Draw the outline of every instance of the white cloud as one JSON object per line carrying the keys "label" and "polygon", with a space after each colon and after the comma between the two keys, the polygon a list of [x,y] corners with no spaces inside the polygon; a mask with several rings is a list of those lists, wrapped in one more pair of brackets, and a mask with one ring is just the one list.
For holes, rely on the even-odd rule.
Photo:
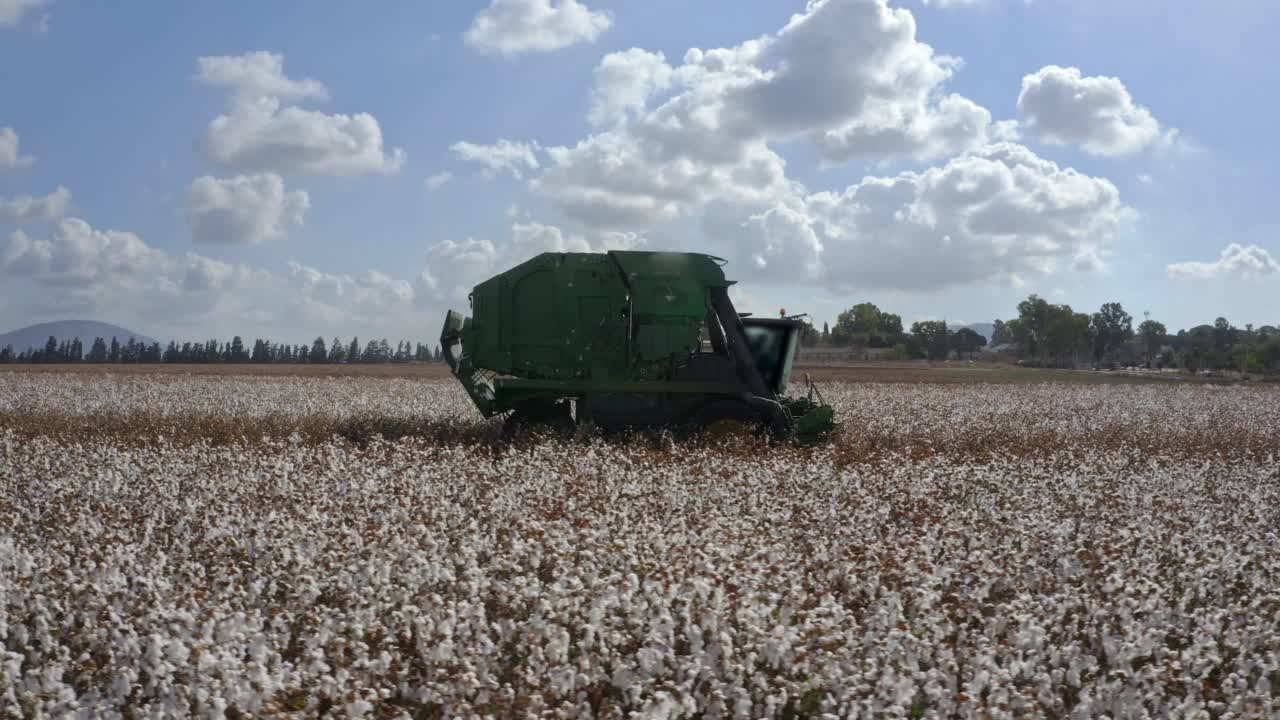
{"label": "white cloud", "polygon": [[311,201],[305,191],[286,191],[283,179],[276,174],[256,174],[249,176],[241,175],[230,178],[200,177],[195,179],[188,189],[185,213],[195,241],[216,244],[256,244],[281,237],[291,227],[301,225]]}
{"label": "white cloud", "polygon": [[4,126],[0,131],[0,170],[9,170],[26,168],[33,164],[34,158],[22,155],[19,148],[19,137],[14,129]]}
{"label": "white cloud", "polygon": [[839,193],[824,192],[788,199],[743,220],[738,212],[712,213],[704,223],[709,234],[727,248],[724,252],[743,272],[782,282],[820,282],[837,294],[859,289],[931,290],[981,282],[1013,282],[1023,274],[1048,274],[1067,266],[1082,271],[1102,269],[1103,247],[1132,212],[1121,204],[1117,189],[1109,181],[1062,168],[1019,145],[1001,143],[967,153],[939,167],[887,177],[869,177]]}
{"label": "white cloud", "polygon": [[429,193],[442,187],[452,179],[452,174],[447,171],[443,171],[431,175],[426,178],[424,182],[424,186]]}
{"label": "white cloud", "polygon": [[56,219],[65,216],[70,209],[72,196],[70,191],[59,185],[53,192],[43,197],[36,197],[29,195],[21,195],[7,199],[0,196],[0,221],[17,222],[46,219]]}
{"label": "white cloud", "polygon": [[1116,156],[1135,152],[1161,138],[1161,127],[1149,110],[1135,103],[1123,83],[1118,78],[1101,76],[1084,77],[1078,68],[1049,65],[1033,74],[1024,76],[1017,104],[1018,116],[1025,127],[1047,142],[1057,144],[1078,144],[1085,151],[1095,155]]}
{"label": "white cloud", "polygon": [[611,53],[605,56],[593,72],[594,80],[591,105],[590,120],[597,125],[628,118],[628,114],[643,111],[648,100],[654,93],[668,89],[672,82],[674,72],[662,53],[651,53],[639,48],[632,48],[626,51]]}
{"label": "white cloud", "polygon": [[239,56],[198,57],[198,79],[208,84],[225,87],[235,91],[240,99],[251,101],[266,97],[273,97],[285,102],[293,102],[309,99],[327,100],[329,96],[327,88],[319,81],[309,78],[298,81],[292,80],[285,75],[283,66],[284,60],[283,55],[264,51],[258,51]]}
{"label": "white cloud", "polygon": [[96,230],[84,221],[76,218],[66,218],[57,224],[52,237],[47,240],[33,239],[21,230],[11,233],[0,257],[0,272],[28,277],[44,284],[89,287],[103,285],[135,285],[148,282],[151,276],[168,270],[171,260],[167,254],[148,246],[132,233]]}
{"label": "white cloud", "polygon": [[524,170],[538,169],[540,165],[536,153],[540,148],[537,143],[514,142],[502,139],[496,143],[488,145],[465,142],[457,142],[450,146],[451,151],[462,160],[479,164],[485,168],[487,174],[491,175],[505,171],[511,173],[516,179],[520,179]]}
{"label": "white cloud", "polygon": [[315,79],[291,80],[284,73],[282,55],[260,52],[237,56],[203,57],[198,59],[200,81],[231,89],[234,93],[231,111],[214,117],[200,142],[206,159],[221,166],[246,171],[266,171],[290,174],[349,176],[370,173],[396,173],[402,167],[406,156],[402,149],[385,150],[380,126],[373,114],[327,114],[284,103],[329,96],[326,88]]}
{"label": "white cloud", "polygon": [[945,9],[960,7],[973,7],[983,5],[989,0],[922,0],[922,4],[926,6],[934,5],[940,8]]}
{"label": "white cloud", "polygon": [[27,11],[35,9],[47,4],[48,0],[0,0],[0,27],[12,27],[18,25]]}
{"label": "white cloud", "polygon": [[477,15],[464,35],[467,44],[481,51],[509,55],[533,51],[546,51],[557,50],[581,42],[594,42],[613,22],[607,12],[593,10],[576,0],[492,0],[491,4]]}
{"label": "white cloud", "polygon": [[1171,279],[1211,279],[1221,277],[1257,277],[1280,273],[1280,261],[1273,257],[1269,251],[1257,245],[1243,246],[1232,242],[1221,253],[1219,259],[1211,262],[1191,261],[1169,264],[1166,271]]}
{"label": "white cloud", "polygon": [[422,330],[430,319],[416,310],[413,283],[375,271],[353,274],[330,274],[293,262],[284,276],[243,264],[230,263],[194,253],[173,254],[149,245],[133,233],[95,229],[82,219],[70,218],[59,221],[48,239],[35,238],[19,230],[0,240],[0,287],[15,289],[10,303],[0,303],[0,320],[10,322],[108,314],[149,334],[194,339],[235,334],[301,341],[322,332],[328,338],[333,332],[395,335],[407,332],[424,340],[430,334]]}
{"label": "white cloud", "polygon": [[[409,281],[393,278],[381,272],[372,270],[355,275],[329,273],[295,262],[288,264],[288,284],[289,298],[284,301],[291,316],[302,326],[322,329],[341,328],[348,332],[358,332],[367,335],[375,331],[386,332],[389,328],[424,327],[426,319],[410,315],[414,310],[415,289]],[[419,336],[427,335],[427,331],[419,331]]]}
{"label": "white cloud", "polygon": [[591,225],[612,226],[646,224],[671,218],[714,201],[766,203],[792,191],[783,162],[769,143],[805,137],[815,144],[823,162],[945,157],[1011,135],[1009,124],[992,125],[990,112],[965,98],[942,90],[961,62],[938,54],[916,39],[914,18],[907,10],[890,8],[884,0],[824,0],[812,2],[775,35],[750,40],[731,48],[687,51],[681,65],[670,68],[662,55],[635,49],[606,56],[597,68],[590,120],[613,126],[570,147],[547,148],[552,165],[534,185],[568,212]]}
{"label": "white cloud", "polygon": [[593,232],[588,235],[569,233],[558,227],[533,221],[512,223],[510,230],[510,241],[499,245],[487,239],[468,238],[461,241],[448,240],[434,244],[427,252],[426,267],[417,280],[421,303],[465,303],[467,294],[479,282],[522,263],[543,252],[598,252],[637,249],[647,244],[645,238],[633,232]]}

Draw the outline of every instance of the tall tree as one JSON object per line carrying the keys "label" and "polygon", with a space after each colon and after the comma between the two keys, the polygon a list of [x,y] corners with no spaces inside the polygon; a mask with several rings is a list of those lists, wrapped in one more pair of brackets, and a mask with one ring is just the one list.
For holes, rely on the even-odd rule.
{"label": "tall tree", "polygon": [[1053,313],[1050,304],[1035,294],[1017,304],[1019,327],[1023,335],[1021,339],[1025,352],[1037,357],[1042,364],[1046,363],[1049,353],[1048,336],[1049,324]]}
{"label": "tall tree", "polygon": [[982,336],[972,329],[967,327],[962,327],[951,335],[950,342],[951,346],[962,356],[967,356],[971,357],[987,344],[987,340]]}
{"label": "tall tree", "polygon": [[88,362],[99,363],[107,362],[108,357],[108,352],[105,340],[101,337],[95,337],[87,358]]}
{"label": "tall tree", "polygon": [[840,313],[832,333],[836,344],[862,346],[869,345],[871,341],[879,332],[881,320],[881,312],[877,306],[869,302],[862,302]]}
{"label": "tall tree", "polygon": [[1142,341],[1147,367],[1152,367],[1153,360],[1163,343],[1167,330],[1163,323],[1148,319],[1139,325],[1138,334]]}
{"label": "tall tree", "polygon": [[1222,351],[1229,350],[1233,343],[1234,339],[1234,329],[1225,317],[1219,317],[1215,319],[1213,333],[1215,349]]}
{"label": "tall tree", "polygon": [[948,333],[945,321],[921,321],[911,324],[911,334],[922,352],[931,360],[946,360],[949,351],[948,342]]}
{"label": "tall tree", "polygon": [[340,342],[339,338],[335,336],[332,341],[329,347],[329,356],[328,361],[335,364],[345,362],[345,346]]}
{"label": "tall tree", "polygon": [[308,361],[314,364],[323,364],[328,362],[328,356],[324,339],[321,337],[317,337],[312,344]]}
{"label": "tall tree", "polygon": [[992,347],[1010,342],[1011,339],[1008,334],[1008,330],[1004,321],[996,319],[993,324],[992,336],[990,339],[990,344]]}
{"label": "tall tree", "polygon": [[1095,362],[1101,363],[1112,360],[1119,349],[1133,337],[1132,318],[1122,307],[1120,303],[1113,302],[1103,304],[1098,312],[1093,314],[1090,319],[1090,328],[1093,338],[1093,349]]}
{"label": "tall tree", "polygon": [[121,362],[121,348],[117,339],[114,335],[111,341],[109,355],[109,362],[114,364]]}
{"label": "tall tree", "polygon": [[347,350],[347,362],[352,363],[356,363],[361,361],[361,351],[358,337],[353,337],[353,338]]}

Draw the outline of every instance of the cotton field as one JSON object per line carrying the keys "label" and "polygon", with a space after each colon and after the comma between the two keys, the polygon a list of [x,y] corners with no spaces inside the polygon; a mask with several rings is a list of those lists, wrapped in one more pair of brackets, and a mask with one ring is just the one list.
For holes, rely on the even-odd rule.
{"label": "cotton field", "polygon": [[[844,423],[840,437],[818,448],[792,448],[734,436],[712,442],[590,438],[495,448],[457,384],[369,378],[164,377],[0,372],[0,717],[616,717],[677,718],[962,717],[1275,717],[1280,711],[1280,397],[1274,391],[1208,386],[954,386],[831,384],[822,389]],[[357,416],[421,420],[475,431],[356,442],[322,432]],[[214,423],[235,423],[237,434],[203,432]]]}

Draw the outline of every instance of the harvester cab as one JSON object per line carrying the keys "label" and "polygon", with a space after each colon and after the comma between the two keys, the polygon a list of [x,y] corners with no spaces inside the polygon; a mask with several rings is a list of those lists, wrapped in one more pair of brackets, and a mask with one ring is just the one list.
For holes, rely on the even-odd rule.
{"label": "harvester cab", "polygon": [[804,398],[785,395],[804,326],[798,315],[761,319],[737,313],[731,301],[721,259],[697,253],[614,252],[604,253],[544,253],[477,285],[471,295],[471,318],[450,310],[441,333],[441,347],[452,371],[484,417],[508,413],[507,428],[544,424],[567,434],[582,422],[609,429],[680,425],[708,426],[722,419],[760,425],[777,435],[821,436],[834,426],[832,411],[809,382]]}

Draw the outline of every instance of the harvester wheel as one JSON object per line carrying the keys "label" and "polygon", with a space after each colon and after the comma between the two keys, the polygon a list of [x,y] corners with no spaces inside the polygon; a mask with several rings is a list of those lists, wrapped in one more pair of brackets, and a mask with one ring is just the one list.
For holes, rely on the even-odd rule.
{"label": "harvester wheel", "polygon": [[550,435],[560,439],[567,439],[573,436],[576,430],[576,426],[567,402],[551,402],[546,401],[526,403],[516,408],[504,422],[502,433],[506,439],[532,434]]}
{"label": "harvester wheel", "polygon": [[763,419],[757,411],[742,401],[734,399],[724,399],[722,400],[713,400],[703,405],[695,412],[692,423],[696,428],[714,434],[740,432],[744,431],[754,433],[765,427]]}

